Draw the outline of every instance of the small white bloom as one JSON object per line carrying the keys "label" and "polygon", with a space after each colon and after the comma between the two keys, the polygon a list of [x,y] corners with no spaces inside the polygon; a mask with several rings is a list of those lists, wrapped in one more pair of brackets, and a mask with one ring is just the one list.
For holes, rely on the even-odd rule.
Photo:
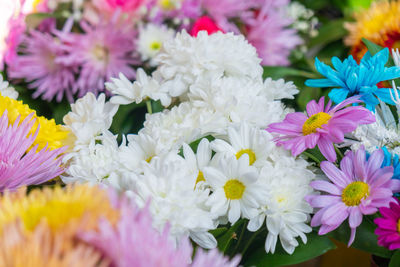
{"label": "small white bloom", "polygon": [[212,141],[212,149],[218,153],[222,153],[230,156],[234,156],[238,159],[242,157],[243,155],[247,155],[249,160],[249,164],[258,167],[262,167],[265,163],[272,151],[276,149],[274,142],[272,140],[272,136],[267,132],[256,127],[251,127],[245,122],[236,127],[232,127],[228,128],[228,139],[229,143],[223,140],[219,139]]}
{"label": "small white bloom", "polygon": [[270,100],[287,99],[294,99],[294,95],[298,93],[299,91],[292,81],[286,82],[282,79],[276,80],[272,80],[271,78],[267,78],[264,82],[264,86],[265,88],[264,92],[268,97]]}
{"label": "small white bloom", "polygon": [[157,54],[160,50],[164,42],[168,41],[173,39],[175,33],[174,30],[168,28],[162,25],[157,25],[149,23],[145,26],[140,28],[139,35],[137,43],[138,47],[138,52],[140,53],[142,60],[150,60],[150,66],[156,66],[156,61],[155,63],[153,59]]}
{"label": "small white bloom", "polygon": [[177,243],[185,236],[190,236],[194,242],[205,248],[215,248],[217,243],[214,237],[208,231],[215,228],[214,217],[215,217],[205,205],[207,199],[209,194],[209,189],[204,189],[194,188],[194,183],[188,177],[189,171],[183,158],[175,154],[169,154],[155,158],[150,163],[144,166],[144,173],[139,178],[136,185],[136,189],[132,195],[139,206],[144,206],[150,198],[151,202],[149,208],[153,216],[153,226],[160,231],[165,227],[167,222],[170,227],[170,235],[175,239]]}
{"label": "small white bloom", "polygon": [[264,203],[260,206],[258,215],[250,219],[248,226],[249,231],[257,231],[262,225],[265,220],[268,231],[265,247],[266,252],[274,253],[278,237],[285,251],[291,254],[298,245],[297,237],[301,238],[304,244],[308,241],[305,233],[311,232],[311,228],[307,223],[313,210],[311,206],[304,200],[305,196],[314,192],[309,185],[310,181],[314,178],[314,174],[306,168],[308,164],[304,159],[295,159],[292,157],[286,157],[282,155],[282,161],[274,163],[276,165],[266,164],[260,172],[260,183],[267,184],[267,194],[263,199]]}
{"label": "small white bloom", "polygon": [[112,82],[106,82],[106,89],[115,95],[111,98],[110,102],[115,104],[126,105],[134,102],[136,103],[140,103],[147,98],[155,100],[160,100],[163,106],[168,107],[171,102],[171,98],[168,93],[161,88],[159,83],[157,79],[155,78],[157,73],[153,73],[153,77],[147,76],[147,75],[142,68],[138,68],[136,75],[136,81],[132,83],[121,73],[119,74],[119,78],[111,78]]}
{"label": "small white bloom", "polygon": [[228,216],[228,219],[233,225],[241,216],[245,218],[251,218],[256,214],[256,210],[259,206],[265,196],[265,188],[258,183],[258,174],[256,168],[252,166],[249,166],[249,159],[247,155],[244,155],[237,160],[235,157],[222,158],[219,162],[219,167],[208,167],[204,168],[204,174],[206,181],[211,187],[213,191],[206,203],[211,207],[211,212],[219,216]]}
{"label": "small white bloom", "polygon": [[17,99],[18,97],[18,93],[14,88],[9,86],[9,82],[3,80],[3,77],[0,73],[0,94],[5,97],[8,97],[13,99]]}
{"label": "small white bloom", "polygon": [[118,109],[118,106],[105,101],[105,95],[101,94],[97,99],[93,93],[87,93],[84,97],[77,100],[75,104],[71,104],[71,112],[64,116],[63,120],[65,124],[77,138],[76,144],[87,144],[95,137],[99,135],[104,131],[109,129],[112,123],[112,119]]}

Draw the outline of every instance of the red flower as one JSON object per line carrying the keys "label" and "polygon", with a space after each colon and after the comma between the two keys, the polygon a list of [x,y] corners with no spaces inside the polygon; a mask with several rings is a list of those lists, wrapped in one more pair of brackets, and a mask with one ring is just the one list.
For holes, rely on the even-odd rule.
{"label": "red flower", "polygon": [[203,31],[207,31],[207,32],[209,35],[219,31],[224,32],[210,17],[206,16],[202,16],[196,21],[195,22],[191,30],[190,31],[190,35],[196,37],[197,37],[198,32]]}

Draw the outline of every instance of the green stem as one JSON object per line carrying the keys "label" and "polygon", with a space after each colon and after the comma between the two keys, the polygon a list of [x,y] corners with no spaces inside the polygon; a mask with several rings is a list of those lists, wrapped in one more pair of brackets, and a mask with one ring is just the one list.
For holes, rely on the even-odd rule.
{"label": "green stem", "polygon": [[340,157],[339,161],[340,163],[341,159],[343,159],[344,155],[342,153],[336,145],[334,145],[335,150],[336,152],[339,156]]}
{"label": "green stem", "polygon": [[241,253],[242,257],[243,260],[244,257],[246,252],[256,237],[265,230],[266,230],[266,226],[262,226],[260,229],[253,233],[253,234],[247,242]]}
{"label": "green stem", "polygon": [[150,114],[152,114],[152,109],[151,100],[147,100],[146,102],[147,112]]}
{"label": "green stem", "polygon": [[312,154],[308,152],[304,151],[305,152],[301,153],[310,158],[317,163],[320,164],[321,162],[317,157]]}
{"label": "green stem", "polygon": [[242,240],[244,235],[244,233],[247,227],[247,222],[242,226],[242,230],[240,234],[239,239],[235,247],[232,252],[232,255],[230,256],[234,256],[236,254],[236,250],[237,251]]}

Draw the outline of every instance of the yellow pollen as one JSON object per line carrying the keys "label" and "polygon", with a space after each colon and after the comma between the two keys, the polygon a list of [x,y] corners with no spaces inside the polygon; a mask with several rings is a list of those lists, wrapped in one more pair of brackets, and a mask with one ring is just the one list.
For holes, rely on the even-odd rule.
{"label": "yellow pollen", "polygon": [[202,181],[205,181],[204,175],[202,171],[199,171],[195,184],[198,185],[196,184]]}
{"label": "yellow pollen", "polygon": [[148,162],[149,164],[154,156],[151,156],[147,158],[146,160],[147,164]]}
{"label": "yellow pollen", "polygon": [[93,49],[92,51],[93,55],[98,61],[107,63],[108,59],[108,49],[105,47],[101,45],[96,45]]}
{"label": "yellow pollen", "polygon": [[397,230],[399,234],[400,232],[400,218],[397,223]]}
{"label": "yellow pollen", "polygon": [[361,202],[362,199],[364,199],[369,196],[369,188],[368,184],[360,181],[356,181],[356,182],[351,183],[348,185],[346,187],[342,192],[342,201],[348,206],[358,206]]}
{"label": "yellow pollen", "polygon": [[158,2],[161,7],[165,10],[171,10],[175,9],[175,4],[173,0],[159,0]]}
{"label": "yellow pollen", "polygon": [[255,164],[254,163],[256,160],[256,156],[254,152],[250,149],[243,149],[239,151],[236,154],[236,158],[239,159],[243,154],[247,154],[249,157],[249,165]]}
{"label": "yellow pollen", "polygon": [[226,198],[232,200],[241,199],[246,187],[245,186],[243,183],[236,179],[229,179],[225,184],[223,188],[224,188],[224,190]]}
{"label": "yellow pollen", "polygon": [[331,117],[332,116],[327,113],[323,112],[319,112],[319,113],[313,115],[306,120],[303,125],[302,129],[303,135],[308,135],[312,133],[315,133],[317,128],[321,128],[324,124],[327,124]]}
{"label": "yellow pollen", "polygon": [[156,51],[160,50],[162,44],[160,43],[162,42],[160,42],[155,41],[150,44],[150,49]]}

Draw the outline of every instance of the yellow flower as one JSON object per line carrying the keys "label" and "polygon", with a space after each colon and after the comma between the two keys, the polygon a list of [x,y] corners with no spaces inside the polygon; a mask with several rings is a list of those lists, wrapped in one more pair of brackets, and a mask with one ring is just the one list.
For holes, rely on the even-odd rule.
{"label": "yellow flower", "polygon": [[45,222],[54,234],[58,234],[64,232],[70,232],[74,233],[78,230],[93,230],[97,228],[99,218],[104,217],[113,224],[118,220],[119,212],[113,208],[109,197],[108,192],[96,186],[82,185],[69,185],[64,188],[57,186],[53,188],[46,187],[41,190],[39,189],[32,190],[27,196],[25,193],[26,189],[22,188],[16,192],[6,192],[0,199],[0,232],[3,232],[5,226],[20,219],[24,228],[28,232],[34,231],[41,222]]}
{"label": "yellow flower", "polygon": [[363,10],[355,14],[355,22],[345,24],[345,28],[349,31],[349,35],[345,39],[345,44],[352,47],[352,55],[359,61],[367,50],[361,39],[365,38],[379,45],[391,48],[400,48],[400,1],[378,1],[373,3],[368,10]]}
{"label": "yellow flower", "polygon": [[35,111],[29,108],[29,106],[20,101],[15,100],[8,97],[0,96],[0,117],[7,109],[9,121],[12,125],[19,116],[21,116],[21,121],[27,117],[30,113],[35,113],[34,118],[37,120],[31,130],[31,133],[35,133],[39,124],[40,126],[39,131],[37,136],[33,144],[34,145],[38,144],[38,150],[42,149],[47,143],[50,149],[54,149],[59,148],[67,144],[69,132],[65,127],[61,125],[57,125],[53,119],[49,120],[41,116],[37,116]]}
{"label": "yellow flower", "polygon": [[44,266],[53,267],[67,267],[71,266],[78,267],[85,267],[108,266],[107,262],[103,261],[100,265],[101,253],[81,242],[77,242],[71,237],[66,237],[62,235],[53,236],[48,226],[44,223],[40,224],[33,232],[26,233],[20,221],[18,221],[7,226],[0,238],[0,266],[17,267],[40,267]]}

